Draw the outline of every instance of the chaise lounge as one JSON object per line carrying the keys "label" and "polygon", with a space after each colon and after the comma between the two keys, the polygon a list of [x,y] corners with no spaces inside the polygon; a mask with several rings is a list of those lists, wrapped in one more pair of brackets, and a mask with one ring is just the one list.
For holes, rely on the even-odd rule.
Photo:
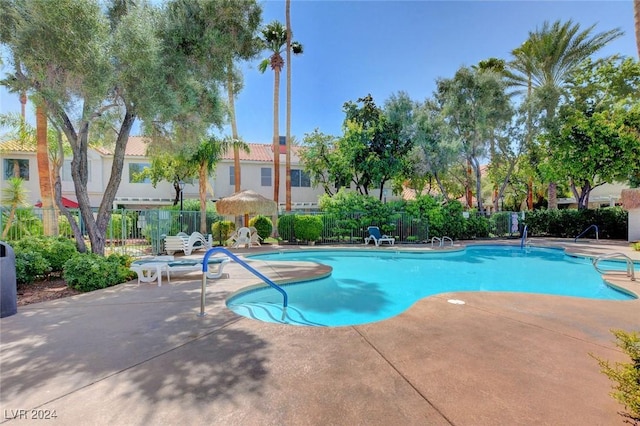
{"label": "chaise lounge", "polygon": [[169,256],[179,251],[183,251],[185,255],[190,255],[195,250],[200,249],[204,249],[206,250],[212,247],[212,238],[210,233],[206,239],[200,232],[193,232],[190,236],[182,232],[175,236],[166,236],[164,242],[165,251]]}
{"label": "chaise lounge", "polygon": [[376,226],[369,226],[368,228],[369,236],[364,238],[364,244],[367,245],[372,241],[374,242],[375,246],[379,246],[381,243],[386,242],[390,244],[390,245],[394,245],[396,238],[381,234],[380,229]]}
{"label": "chaise lounge", "polygon": [[[169,284],[170,282],[171,273],[202,271],[202,259],[189,259],[175,260],[173,256],[160,256],[152,258],[136,260],[131,264],[130,269],[138,274],[138,285],[141,282],[151,282],[158,281],[158,286],[162,286],[162,274],[166,273]],[[224,266],[229,263],[231,259],[227,255],[208,258],[208,266],[206,274],[207,279],[216,279],[222,277]],[[212,269],[213,265],[218,267]]]}

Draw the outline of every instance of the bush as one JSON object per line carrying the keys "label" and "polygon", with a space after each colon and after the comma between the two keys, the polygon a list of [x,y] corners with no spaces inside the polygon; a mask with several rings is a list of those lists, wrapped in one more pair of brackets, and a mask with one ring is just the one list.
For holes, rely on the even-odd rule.
{"label": "bush", "polygon": [[305,241],[315,241],[319,239],[321,235],[323,227],[323,223],[320,217],[308,215],[296,215],[294,222],[294,231],[297,239]]}
{"label": "bush", "polygon": [[[573,209],[559,210],[537,210],[526,213],[524,222],[528,227],[528,235],[533,236],[546,236],[566,238],[574,238],[594,224],[598,227],[600,238],[625,239],[627,235],[628,219],[627,212],[618,206],[592,210],[588,209],[578,210]],[[595,231],[591,229],[584,237],[591,238],[595,236]]]}
{"label": "bush", "polygon": [[14,244],[14,251],[23,252],[38,253],[47,260],[51,273],[58,273],[62,272],[64,263],[76,254],[77,250],[74,241],[63,237],[47,237],[42,236],[38,237],[30,237],[21,239]]}
{"label": "bush", "polygon": [[132,279],[135,273],[127,268],[131,262],[131,257],[124,255],[113,254],[106,257],[91,253],[87,254],[79,254],[70,259],[65,263],[63,276],[66,281],[68,286],[82,292],[86,292],[108,287],[122,283]]}
{"label": "bush", "polygon": [[640,333],[636,332],[627,333],[621,330],[611,330],[616,338],[616,345],[628,355],[631,361],[630,363],[620,363],[616,362],[613,367],[608,361],[593,357],[597,360],[602,372],[606,375],[613,381],[617,383],[611,396],[618,401],[623,404],[628,411],[624,416],[636,422],[640,422]]}
{"label": "bush", "polygon": [[249,226],[252,226],[256,228],[258,234],[263,240],[271,236],[273,229],[273,225],[272,221],[268,217],[261,215],[256,216],[249,220]]}
{"label": "bush", "polygon": [[293,214],[286,214],[278,218],[277,225],[278,234],[282,240],[286,241],[291,242],[295,241],[294,225],[295,215]]}
{"label": "bush", "polygon": [[233,231],[235,231],[235,223],[232,221],[226,220],[222,220],[213,223],[211,228],[212,230],[212,238],[220,242],[220,245],[224,245],[225,242],[230,238]]}
{"label": "bush", "polygon": [[17,284],[32,284],[36,279],[44,277],[51,272],[50,264],[40,252],[36,251],[28,251],[14,250],[15,255],[16,277]]}
{"label": "bush", "polygon": [[466,239],[485,238],[489,236],[489,220],[487,217],[475,214],[475,212],[471,212],[470,216],[464,223],[464,228],[462,238]]}

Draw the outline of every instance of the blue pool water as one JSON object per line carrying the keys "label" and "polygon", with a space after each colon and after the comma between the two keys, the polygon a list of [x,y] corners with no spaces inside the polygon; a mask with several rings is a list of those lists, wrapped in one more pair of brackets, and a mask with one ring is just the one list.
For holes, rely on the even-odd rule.
{"label": "blue pool water", "polygon": [[[287,252],[253,256],[252,258],[267,261],[303,260],[330,265],[333,269],[331,276],[323,279],[283,286],[288,295],[289,304],[283,321],[283,296],[270,287],[254,289],[234,295],[226,302],[229,308],[240,315],[264,321],[300,325],[323,326],[343,326],[375,322],[398,315],[422,298],[439,293],[462,291],[482,291],[536,293],[597,299],[630,300],[636,297],[606,285],[588,259],[566,256],[561,250],[540,248],[523,248],[510,246],[475,246],[456,252],[438,252],[342,251],[309,251]],[[609,269],[624,269],[624,263],[602,262]]]}

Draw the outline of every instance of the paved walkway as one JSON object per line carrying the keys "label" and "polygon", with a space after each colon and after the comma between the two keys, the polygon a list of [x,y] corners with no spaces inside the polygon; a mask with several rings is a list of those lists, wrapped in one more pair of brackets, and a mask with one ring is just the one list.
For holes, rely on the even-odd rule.
{"label": "paved walkway", "polygon": [[[612,384],[589,354],[615,361],[626,361],[625,356],[614,344],[610,329],[640,330],[640,299],[622,302],[510,293],[450,293],[425,298],[400,315],[385,321],[359,326],[331,328],[298,327],[264,323],[234,315],[223,304],[230,293],[258,281],[246,271],[232,262],[225,270],[229,275],[208,286],[206,316],[199,317],[200,278],[196,275],[172,276],[171,284],[156,285],[131,283],[66,299],[19,307],[18,314],[0,320],[0,402],[2,421],[11,424],[44,424],[33,417],[56,414],[55,425],[203,425],[624,425],[624,418],[617,413],[623,408],[608,395]],[[256,262],[256,266],[271,279],[278,280],[327,272],[315,265],[300,263],[286,267]],[[569,245],[575,253],[590,254],[621,251],[640,259],[626,244],[584,243]],[[639,283],[617,277],[619,284],[640,294]],[[465,306],[446,303],[452,298],[465,300]],[[559,240],[536,241],[542,244],[568,244]]]}

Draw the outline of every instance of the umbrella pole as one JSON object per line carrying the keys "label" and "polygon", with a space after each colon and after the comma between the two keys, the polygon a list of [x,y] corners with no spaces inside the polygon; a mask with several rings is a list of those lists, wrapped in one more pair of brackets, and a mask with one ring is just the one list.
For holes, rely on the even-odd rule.
{"label": "umbrella pole", "polygon": [[249,226],[249,216],[250,215],[246,214],[244,216],[244,226],[247,227]]}

